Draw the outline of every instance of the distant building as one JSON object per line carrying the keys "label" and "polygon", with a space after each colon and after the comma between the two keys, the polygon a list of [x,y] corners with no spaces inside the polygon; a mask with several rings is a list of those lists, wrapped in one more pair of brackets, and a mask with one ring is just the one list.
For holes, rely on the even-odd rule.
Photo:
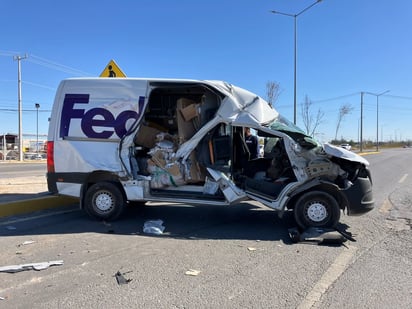
{"label": "distant building", "polygon": [[[0,135],[0,160],[18,160],[19,156],[19,139],[17,134],[8,133]],[[30,134],[23,134],[23,144],[22,142],[23,150],[23,154],[38,153],[45,153],[47,150],[46,144],[47,139],[47,135],[43,134],[42,135]]]}

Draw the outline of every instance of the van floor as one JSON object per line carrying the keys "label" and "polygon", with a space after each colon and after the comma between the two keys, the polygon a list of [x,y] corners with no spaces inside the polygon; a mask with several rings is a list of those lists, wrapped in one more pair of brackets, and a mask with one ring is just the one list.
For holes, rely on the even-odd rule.
{"label": "van floor", "polygon": [[[177,187],[175,188],[171,187],[159,189],[153,189],[155,188],[150,189],[150,194],[157,197],[162,196],[170,198],[172,197],[190,199],[197,199],[208,200],[223,201],[226,199],[220,190],[214,195],[208,194],[203,193],[203,190],[195,189],[193,188],[197,186],[186,186],[182,187]],[[199,188],[202,189],[202,187]]]}

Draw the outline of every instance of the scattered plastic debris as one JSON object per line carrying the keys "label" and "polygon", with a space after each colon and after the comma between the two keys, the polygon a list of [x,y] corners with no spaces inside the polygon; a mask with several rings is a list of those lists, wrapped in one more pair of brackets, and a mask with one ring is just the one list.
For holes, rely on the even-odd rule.
{"label": "scattered plastic debris", "polygon": [[29,270],[34,270],[38,271],[46,269],[50,267],[51,266],[59,266],[64,264],[63,260],[56,260],[58,261],[53,261],[37,263],[30,263],[26,264],[12,265],[0,267],[0,272],[13,273]]}
{"label": "scattered plastic debris", "polygon": [[296,243],[299,242],[303,242],[313,244],[341,244],[348,240],[355,241],[349,232],[344,232],[339,230],[327,228],[321,228],[311,227],[301,232],[297,228],[293,228],[289,229],[289,235],[292,241]]}
{"label": "scattered plastic debris", "polygon": [[17,246],[20,246],[18,247],[23,246],[35,243],[36,242],[31,240],[29,241],[25,241]]}
{"label": "scattered plastic debris", "polygon": [[5,300],[5,298],[0,296],[0,300]]}
{"label": "scattered plastic debris", "polygon": [[247,247],[248,251],[256,251],[257,249],[253,247],[248,247],[248,249]]}
{"label": "scattered plastic debris", "polygon": [[126,279],[124,276],[125,273],[122,274],[120,271],[117,271],[115,275],[115,277],[117,281],[118,285],[128,284],[128,283],[132,281],[132,279]]}
{"label": "scattered plastic debris", "polygon": [[197,276],[202,272],[199,270],[189,269],[189,270],[185,272],[185,275],[193,276]]}
{"label": "scattered plastic debris", "polygon": [[163,221],[159,219],[160,220],[151,220],[147,221],[144,223],[143,232],[148,234],[152,234],[159,235],[163,234],[163,232],[165,228],[163,225]]}

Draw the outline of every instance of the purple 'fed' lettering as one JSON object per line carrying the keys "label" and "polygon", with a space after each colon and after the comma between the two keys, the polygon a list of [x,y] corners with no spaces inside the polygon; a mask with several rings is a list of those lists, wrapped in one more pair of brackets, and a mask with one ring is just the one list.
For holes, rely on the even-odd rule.
{"label": "purple 'fed' lettering", "polygon": [[[63,103],[62,116],[60,128],[60,137],[64,137],[69,135],[71,120],[74,119],[81,119],[81,131],[89,138],[101,138],[106,139],[112,137],[114,131],[119,138],[123,137],[127,132],[126,124],[131,118],[136,122],[139,118],[139,113],[133,110],[123,110],[116,118],[109,110],[99,107],[93,108],[85,112],[85,109],[80,108],[74,109],[75,104],[89,104],[89,94],[66,94]],[[138,104],[139,106],[138,110],[139,112],[143,110],[145,97],[140,95]],[[95,127],[108,129],[96,132]]]}

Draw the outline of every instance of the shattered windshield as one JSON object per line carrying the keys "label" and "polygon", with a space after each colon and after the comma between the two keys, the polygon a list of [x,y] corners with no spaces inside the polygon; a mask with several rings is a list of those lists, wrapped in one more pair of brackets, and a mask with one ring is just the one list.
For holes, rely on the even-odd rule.
{"label": "shattered windshield", "polygon": [[301,146],[307,148],[313,148],[319,146],[319,143],[313,138],[307,135],[304,131],[294,124],[285,118],[283,116],[279,115],[276,120],[275,120],[267,126],[273,130],[280,131],[288,135],[293,139]]}

